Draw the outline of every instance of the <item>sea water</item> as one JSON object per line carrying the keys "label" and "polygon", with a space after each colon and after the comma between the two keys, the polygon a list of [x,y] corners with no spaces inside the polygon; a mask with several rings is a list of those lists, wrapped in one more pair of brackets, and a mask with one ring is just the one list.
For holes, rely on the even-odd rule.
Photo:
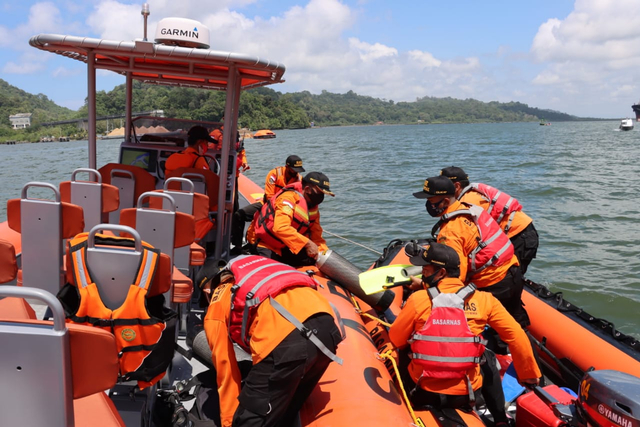
{"label": "sea water", "polygon": [[[283,165],[288,154],[302,157],[306,171],[321,171],[329,177],[336,198],[327,196],[321,207],[321,220],[328,246],[364,270],[371,265],[392,239],[427,238],[436,220],[427,214],[423,201],[412,197],[413,192],[421,190],[425,178],[439,174],[440,168],[453,165],[464,168],[473,182],[484,182],[516,197],[533,220],[540,236],[538,255],[528,268],[527,278],[546,285],[554,292],[562,291],[565,298],[595,316],[611,321],[624,333],[640,336],[640,321],[636,304],[640,303],[640,214],[635,199],[640,193],[640,135],[638,131],[619,132],[617,121],[554,123],[550,126],[528,123],[344,127],[276,131],[277,138],[267,140],[244,140],[250,169],[246,175],[262,186],[269,169]],[[24,183],[35,180],[55,183],[69,179],[74,168],[87,167],[86,142],[67,142],[0,146],[0,221],[6,220],[6,199],[18,197]],[[98,141],[98,165],[117,160],[119,140]]]}

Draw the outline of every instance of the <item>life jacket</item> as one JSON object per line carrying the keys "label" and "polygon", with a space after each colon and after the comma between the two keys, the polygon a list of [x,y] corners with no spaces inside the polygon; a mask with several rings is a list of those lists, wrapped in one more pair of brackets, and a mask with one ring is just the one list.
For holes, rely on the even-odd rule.
{"label": "life jacket", "polygon": [[255,226],[255,234],[257,241],[264,243],[267,247],[275,249],[282,250],[286,245],[272,232],[275,219],[275,206],[277,198],[285,192],[290,191],[295,191],[299,196],[298,203],[294,206],[290,206],[293,210],[293,217],[292,226],[302,235],[308,236],[312,222],[316,221],[319,215],[317,207],[309,211],[306,201],[302,193],[302,182],[296,182],[286,186],[279,192],[274,195],[268,202],[264,204],[259,212]]}
{"label": "life jacket", "polygon": [[432,230],[432,235],[436,237],[441,225],[454,218],[461,215],[467,215],[472,218],[478,230],[477,246],[469,253],[468,258],[469,265],[467,279],[469,279],[476,274],[486,268],[492,266],[500,266],[510,261],[514,253],[514,249],[512,244],[508,237],[502,230],[497,222],[490,217],[487,211],[476,205],[469,204],[461,202],[467,208],[443,214],[435,225]]}
{"label": "life jacket", "polygon": [[[115,336],[119,353],[120,375],[123,381],[136,380],[141,389],[150,386],[162,378],[173,356],[177,318],[177,313],[163,306],[164,298],[162,294],[147,299],[147,293],[152,282],[159,262],[160,251],[143,241],[141,259],[135,281],[130,287],[126,298],[122,305],[114,310],[107,308],[102,301],[96,284],[87,266],[88,233],[80,233],[70,243],[70,254],[72,267],[77,286],[75,295],[77,300],[73,301],[73,292],[69,292],[71,285],[66,285],[66,292],[60,291],[59,296],[63,304],[69,322],[93,326],[109,331]],[[134,239],[95,234],[95,244],[134,248]]]}
{"label": "life jacket", "polygon": [[306,327],[273,298],[283,291],[291,288],[304,286],[317,289],[317,282],[307,274],[297,270],[292,267],[264,257],[255,255],[246,255],[237,257],[230,261],[225,268],[233,274],[235,283],[232,288],[232,300],[228,327],[230,339],[248,352],[251,352],[249,345],[250,338],[248,332],[257,308],[264,300],[269,299],[272,307],[281,315],[292,323],[326,355],[341,364],[341,360],[327,349],[311,330]]}
{"label": "life jacket", "polygon": [[504,232],[508,233],[516,211],[521,211],[522,207],[518,200],[508,194],[488,185],[481,183],[472,183],[462,190],[458,199],[461,199],[464,194],[471,190],[475,190],[490,200],[490,205],[487,211],[496,221],[500,225],[502,221],[507,215],[509,219],[505,225]]}
{"label": "life jacket", "polygon": [[431,300],[431,312],[429,317],[422,328],[414,333],[409,341],[411,345],[411,356],[414,362],[424,370],[420,377],[443,378],[451,379],[468,377],[468,372],[476,367],[480,362],[486,346],[486,342],[481,335],[474,335],[470,330],[464,310],[465,301],[476,291],[475,285],[471,284],[462,288],[455,293],[441,293],[437,287],[431,287],[426,290]]}

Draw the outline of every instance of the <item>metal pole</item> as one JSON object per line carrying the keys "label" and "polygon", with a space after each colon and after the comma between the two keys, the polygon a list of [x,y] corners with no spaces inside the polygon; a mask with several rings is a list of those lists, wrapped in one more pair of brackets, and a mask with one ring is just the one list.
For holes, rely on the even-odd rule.
{"label": "metal pole", "polygon": [[132,81],[133,81],[131,72],[126,72],[126,92],[125,115],[126,122],[125,129],[125,142],[130,142],[132,123]]}
{"label": "metal pole", "polygon": [[147,41],[147,19],[150,14],[149,7],[148,3],[144,3],[142,7],[141,15],[142,14],[144,18],[144,32],[143,41]]}
{"label": "metal pole", "polygon": [[93,169],[97,169],[96,164],[97,164],[96,135],[96,83],[95,60],[95,52],[90,50],[87,54],[88,86],[88,143],[89,147],[88,152],[89,168]]}

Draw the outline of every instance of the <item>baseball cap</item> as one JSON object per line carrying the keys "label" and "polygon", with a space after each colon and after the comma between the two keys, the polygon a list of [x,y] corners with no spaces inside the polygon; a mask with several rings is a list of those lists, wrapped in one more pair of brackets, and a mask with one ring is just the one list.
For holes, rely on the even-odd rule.
{"label": "baseball cap", "polygon": [[303,182],[316,185],[323,193],[333,196],[336,194],[330,191],[330,184],[329,180],[327,176],[320,172],[310,172],[303,178]]}
{"label": "baseball cap", "polygon": [[445,195],[455,195],[455,187],[452,181],[448,178],[444,176],[440,175],[440,176],[431,177],[426,179],[423,186],[423,190],[418,192],[413,193],[413,196],[419,199],[425,199],[436,196]]}
{"label": "baseball cap", "polygon": [[444,168],[440,171],[440,175],[449,178],[452,182],[467,181],[469,180],[468,175],[464,171],[464,170],[458,167],[452,166]]}
{"label": "baseball cap", "polygon": [[302,166],[303,164],[302,160],[299,156],[295,155],[290,155],[286,160],[286,165],[296,172],[305,172],[305,170]]}
{"label": "baseball cap", "polygon": [[202,139],[211,142],[218,142],[214,138],[209,135],[209,131],[205,127],[196,125],[190,128],[188,132],[189,140],[194,142]]}
{"label": "baseball cap", "polygon": [[[410,264],[418,266],[433,265],[437,267],[446,268],[458,268],[460,264],[459,256],[455,250],[447,245],[433,242],[424,248],[418,249],[416,254],[415,249],[407,250],[411,248],[406,247],[404,251],[414,254],[409,257]],[[409,243],[408,245],[413,245],[413,243]]]}

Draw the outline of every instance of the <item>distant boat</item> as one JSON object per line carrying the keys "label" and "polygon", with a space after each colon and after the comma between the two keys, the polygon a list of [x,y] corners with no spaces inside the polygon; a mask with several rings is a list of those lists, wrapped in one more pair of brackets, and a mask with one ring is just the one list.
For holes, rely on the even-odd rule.
{"label": "distant boat", "polygon": [[270,130],[258,130],[253,136],[254,139],[267,139],[276,138],[276,134]]}
{"label": "distant boat", "polygon": [[633,120],[629,118],[625,118],[627,119],[622,119],[619,128],[620,130],[625,131],[632,130],[634,127]]}
{"label": "distant boat", "polygon": [[546,122],[543,118],[539,124],[542,126],[549,126],[552,124],[548,122]]}

